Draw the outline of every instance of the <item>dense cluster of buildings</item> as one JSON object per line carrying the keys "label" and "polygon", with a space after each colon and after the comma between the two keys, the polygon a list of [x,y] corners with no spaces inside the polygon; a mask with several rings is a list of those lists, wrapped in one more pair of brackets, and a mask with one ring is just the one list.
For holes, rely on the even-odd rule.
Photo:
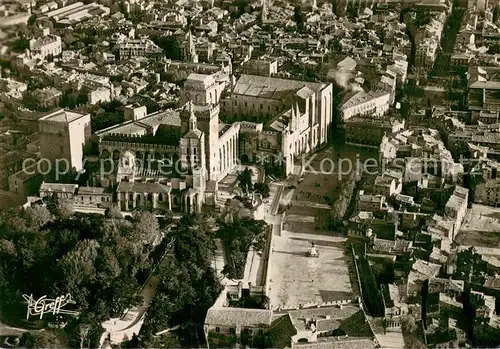
{"label": "dense cluster of buildings", "polygon": [[[0,36],[0,114],[0,188],[17,197],[70,201],[76,210],[102,210],[114,207],[126,213],[142,208],[192,215],[208,209],[229,210],[232,201],[221,195],[220,187],[232,187],[228,192],[237,193],[236,182],[227,182],[244,163],[271,177],[289,178],[276,192],[270,215],[258,194],[249,201],[260,209],[249,216],[277,220],[282,227],[281,195],[305,179],[301,160],[327,146],[335,130],[349,146],[376,149],[378,170],[375,175],[363,177],[354,192],[347,218],[336,224],[350,237],[346,252],[351,257],[359,294],[353,292],[333,300],[278,306],[264,302],[272,292],[273,282],[269,277],[274,246],[271,237],[262,256],[251,250],[249,259],[266,260],[264,276],[258,285],[242,280],[227,282],[219,298],[208,311],[203,328],[208,344],[224,346],[228,338],[236,342],[254,343],[266,338],[279,348],[366,348],[389,347],[383,339],[392,336],[417,339],[428,347],[454,347],[468,343],[471,331],[480,337],[479,329],[464,327],[463,318],[472,306],[476,308],[473,323],[487,326],[491,333],[500,333],[494,298],[499,296],[500,252],[463,241],[478,207],[500,207],[500,84],[497,51],[500,35],[492,4],[485,1],[468,1],[453,52],[449,57],[450,74],[463,73],[461,91],[457,79],[442,75],[427,86],[419,73],[428,74],[435,65],[456,9],[450,1],[401,1],[353,0],[332,2],[306,1],[298,8],[286,1],[249,1],[245,8],[230,1],[95,1],[39,1],[31,2],[10,0],[0,5],[0,27],[12,28]],[[465,104],[452,110],[446,98],[459,90]],[[319,248],[313,242],[306,256],[319,259]],[[411,95],[413,90],[420,90],[423,97]],[[258,306],[244,307],[246,301]]]}

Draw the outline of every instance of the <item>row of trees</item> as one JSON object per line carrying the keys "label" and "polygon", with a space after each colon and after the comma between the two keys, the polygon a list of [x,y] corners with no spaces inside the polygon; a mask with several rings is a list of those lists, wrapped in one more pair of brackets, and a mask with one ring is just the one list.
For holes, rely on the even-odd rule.
{"label": "row of trees", "polygon": [[175,239],[172,252],[160,267],[158,273],[161,284],[150,306],[139,340],[144,347],[150,347],[158,345],[154,336],[158,332],[177,325],[182,325],[179,335],[179,340],[182,345],[194,347],[204,343],[203,324],[207,311],[223,289],[214,271],[211,267],[211,263],[215,249],[214,239],[215,235],[213,222],[207,216],[185,216],[170,230]]}
{"label": "row of trees", "polygon": [[238,173],[237,178],[239,188],[241,189],[244,195],[249,194],[252,190],[257,193],[261,194],[263,198],[268,198],[270,193],[269,184],[261,182],[252,183],[252,177],[253,173],[250,168],[246,167],[244,170]]}
{"label": "row of trees", "polygon": [[223,268],[223,273],[232,279],[239,279],[243,278],[248,251],[252,248],[258,252],[263,252],[267,239],[267,234],[269,234],[269,226],[263,221],[256,221],[252,219],[244,218],[237,218],[229,222],[221,222],[219,231],[217,235],[223,242],[227,256],[228,264]]}
{"label": "row of trees", "polygon": [[356,181],[355,174],[356,173],[352,172],[349,177],[343,181],[339,191],[332,203],[331,218],[332,226],[337,227],[335,226],[341,225],[344,218],[348,210],[353,195],[356,187]]}

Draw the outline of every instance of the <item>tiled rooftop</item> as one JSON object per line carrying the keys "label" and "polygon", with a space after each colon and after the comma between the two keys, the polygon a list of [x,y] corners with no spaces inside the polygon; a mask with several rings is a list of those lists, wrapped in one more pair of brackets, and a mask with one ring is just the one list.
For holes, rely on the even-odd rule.
{"label": "tiled rooftop", "polygon": [[41,184],[40,191],[57,192],[61,192],[74,193],[78,186],[77,184],[72,184],[52,183],[45,183],[45,182]]}
{"label": "tiled rooftop", "polygon": [[304,87],[306,87],[315,92],[319,91],[326,85],[322,83],[315,83],[284,79],[250,75],[243,74],[238,80],[232,93],[236,94],[263,98],[283,100],[290,97],[294,93]]}
{"label": "tiled rooftop", "polygon": [[272,311],[270,310],[255,309],[233,308],[226,307],[228,308],[210,308],[207,313],[205,324],[216,326],[216,325],[229,326],[240,326],[247,327],[252,326],[271,325],[272,315]]}

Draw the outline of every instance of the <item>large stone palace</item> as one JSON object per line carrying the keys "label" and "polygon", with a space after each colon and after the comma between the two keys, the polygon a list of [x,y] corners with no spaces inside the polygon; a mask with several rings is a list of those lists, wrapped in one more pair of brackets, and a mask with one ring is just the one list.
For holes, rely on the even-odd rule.
{"label": "large stone palace", "polygon": [[[110,171],[101,171],[96,177],[101,186],[116,188],[118,204],[122,210],[129,210],[148,203],[154,207],[186,212],[199,212],[204,204],[214,204],[217,191],[217,183],[241,162],[269,161],[282,166],[286,175],[294,172],[294,163],[302,155],[313,151],[326,142],[332,121],[332,85],[247,75],[242,76],[237,80],[222,70],[212,75],[191,74],[185,83],[182,93],[182,107],[176,110],[168,110],[147,115],[144,107],[130,108],[126,111],[126,121],[96,133],[101,162],[108,165]],[[228,123],[224,123],[219,119],[220,113]]]}

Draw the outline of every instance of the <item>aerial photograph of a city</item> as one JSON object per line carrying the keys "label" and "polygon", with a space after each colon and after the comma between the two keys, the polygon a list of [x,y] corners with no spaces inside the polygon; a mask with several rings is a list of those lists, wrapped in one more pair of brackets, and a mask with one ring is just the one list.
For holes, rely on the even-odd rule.
{"label": "aerial photograph of a city", "polygon": [[227,348],[250,349],[351,349],[500,348],[500,0],[0,0],[0,348],[73,349]]}

